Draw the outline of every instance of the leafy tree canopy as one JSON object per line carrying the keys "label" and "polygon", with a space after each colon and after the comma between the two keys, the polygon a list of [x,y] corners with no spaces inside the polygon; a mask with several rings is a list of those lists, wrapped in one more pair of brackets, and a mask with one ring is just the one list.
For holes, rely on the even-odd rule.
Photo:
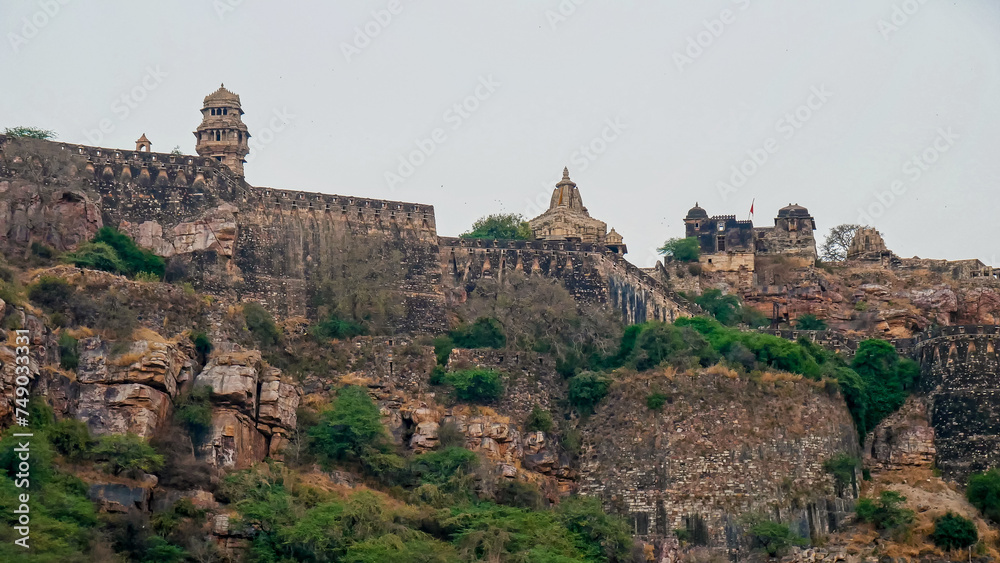
{"label": "leafy tree canopy", "polygon": [[16,127],[5,128],[4,135],[11,137],[22,138],[27,138],[43,140],[50,140],[55,139],[56,135],[54,131],[28,126],[14,126]]}
{"label": "leafy tree canopy", "polygon": [[520,240],[529,240],[533,237],[529,224],[521,214],[511,214],[499,213],[485,216],[474,222],[471,230],[460,235],[461,238],[477,239]]}
{"label": "leafy tree canopy", "polygon": [[697,262],[700,255],[700,246],[696,237],[688,237],[686,238],[672,238],[665,241],[663,245],[656,250],[661,254],[682,262]]}

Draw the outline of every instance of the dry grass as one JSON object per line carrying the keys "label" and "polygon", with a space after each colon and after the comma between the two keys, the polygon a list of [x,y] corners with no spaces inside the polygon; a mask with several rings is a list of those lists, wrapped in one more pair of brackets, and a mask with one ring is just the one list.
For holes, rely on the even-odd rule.
{"label": "dry grass", "polygon": [[144,358],[144,353],[134,352],[130,352],[114,358],[110,358],[106,361],[112,365],[120,367],[125,367],[134,365]]}
{"label": "dry grass", "polygon": [[139,327],[133,332],[131,337],[133,341],[145,340],[150,342],[162,344],[170,344],[174,343],[154,331],[145,327]]}
{"label": "dry grass", "polygon": [[732,369],[721,364],[715,364],[705,369],[703,373],[710,375],[721,375],[731,379],[739,379],[739,373]]}
{"label": "dry grass", "polygon": [[96,335],[95,331],[88,327],[80,327],[75,329],[65,329],[68,334],[72,337],[78,340],[92,337]]}

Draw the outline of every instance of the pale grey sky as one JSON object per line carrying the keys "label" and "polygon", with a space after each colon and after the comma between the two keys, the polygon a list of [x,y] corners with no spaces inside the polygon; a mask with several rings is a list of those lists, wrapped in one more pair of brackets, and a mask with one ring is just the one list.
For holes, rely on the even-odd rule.
{"label": "pale grey sky", "polygon": [[711,213],[745,215],[755,197],[755,224],[770,225],[778,208],[792,201],[810,208],[822,234],[835,224],[864,220],[881,229],[890,248],[903,256],[980,259],[1000,266],[1000,224],[994,217],[1000,178],[1000,1],[887,0],[792,2],[769,0],[720,0],[676,2],[585,0],[270,2],[247,0],[172,2],[48,0],[4,1],[0,6],[1,126],[30,125],[56,130],[61,141],[128,148],[145,132],[156,151],[192,151],[202,98],[223,83],[241,96],[246,122],[259,144],[247,166],[247,180],[255,185],[421,202],[435,205],[440,235],[457,235],[481,215],[500,210],[534,215],[541,211],[566,165],[592,214],[623,234],[633,262],[648,267],[664,238],[683,235],[683,214],[697,201]]}

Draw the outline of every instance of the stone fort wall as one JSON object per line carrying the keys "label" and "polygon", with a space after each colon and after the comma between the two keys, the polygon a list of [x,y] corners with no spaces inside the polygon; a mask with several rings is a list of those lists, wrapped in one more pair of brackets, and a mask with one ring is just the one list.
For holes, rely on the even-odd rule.
{"label": "stone fort wall", "polygon": [[997,355],[997,347],[1000,343],[1000,325],[968,325],[937,328],[918,338],[915,347],[915,356],[921,367],[921,391],[928,397],[930,421],[935,430],[936,464],[947,476],[963,481],[972,473],[1000,466],[1000,362]]}
{"label": "stone fort wall", "polygon": [[652,320],[671,321],[678,317],[694,315],[699,309],[636,266],[601,244],[566,241],[529,241],[464,239],[449,237],[438,237],[444,286],[460,293],[471,291],[477,280],[490,277],[500,278],[513,272],[559,278],[577,299],[597,303],[606,303],[619,312],[626,323],[640,323]]}
{"label": "stone fort wall", "polygon": [[[516,270],[560,279],[577,299],[611,304],[627,323],[672,319],[691,314],[699,309],[604,245],[555,241],[474,241],[438,236],[433,206],[421,204],[264,187],[253,187],[212,158],[44,142],[48,151],[76,162],[76,170],[71,173],[74,197],[95,199],[103,224],[112,224],[129,233],[141,244],[184,265],[200,289],[261,302],[279,316],[309,315],[310,277],[336,249],[360,237],[379,236],[395,245],[402,255],[406,273],[401,289],[406,298],[407,320],[404,330],[436,331],[445,329],[445,291],[472,289],[477,279]],[[0,175],[11,176],[10,170],[0,170]]]}

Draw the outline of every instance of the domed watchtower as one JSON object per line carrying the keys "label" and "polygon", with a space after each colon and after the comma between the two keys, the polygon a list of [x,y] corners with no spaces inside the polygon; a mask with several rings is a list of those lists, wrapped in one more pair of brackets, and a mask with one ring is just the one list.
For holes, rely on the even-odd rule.
{"label": "domed watchtower", "polygon": [[249,151],[248,141],[251,136],[241,118],[243,113],[239,96],[228,90],[222,85],[217,91],[205,97],[202,111],[203,119],[194,134],[196,138],[196,151],[200,156],[211,157],[226,165],[236,174],[243,175],[245,158]]}

